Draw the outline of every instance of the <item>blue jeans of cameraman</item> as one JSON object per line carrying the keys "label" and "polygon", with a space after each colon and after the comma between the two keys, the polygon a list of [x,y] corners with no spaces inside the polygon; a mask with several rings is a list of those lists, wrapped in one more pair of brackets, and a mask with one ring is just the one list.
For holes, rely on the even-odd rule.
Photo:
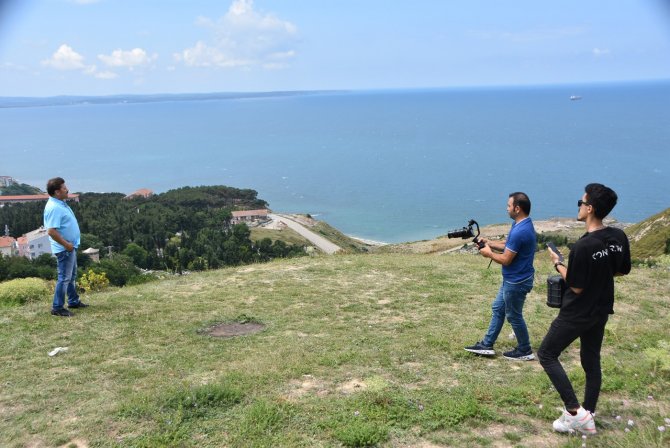
{"label": "blue jeans of cameraman", "polygon": [[79,303],[80,299],[76,291],[75,283],[77,271],[77,263],[76,248],[71,252],[63,251],[56,254],[57,262],[57,269],[58,275],[55,290],[52,308],[56,311],[64,308],[65,296],[67,292],[68,305],[74,305]]}
{"label": "blue jeans of cameraman", "polygon": [[527,352],[531,349],[528,331],[522,312],[526,296],[532,289],[534,277],[532,276],[518,283],[511,283],[504,280],[496,297],[492,305],[492,316],[488,330],[482,342],[485,345],[491,347],[495,344],[506,318],[512,327],[518,343],[518,351]]}

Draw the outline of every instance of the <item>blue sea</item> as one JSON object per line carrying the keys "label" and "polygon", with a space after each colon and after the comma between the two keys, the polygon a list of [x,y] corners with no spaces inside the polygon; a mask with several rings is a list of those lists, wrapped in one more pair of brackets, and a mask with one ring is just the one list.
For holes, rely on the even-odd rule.
{"label": "blue sea", "polygon": [[597,181],[615,188],[621,199],[611,216],[622,222],[636,222],[670,207],[670,82],[570,85],[548,87],[220,94],[37,99],[0,98],[0,173],[42,188],[48,178],[62,175],[72,191],[130,192],[143,187],[159,192],[187,185],[226,185],[257,190],[275,212],[308,213],[355,237],[387,242],[411,241],[436,237],[475,219],[482,225],[509,222],[505,210],[508,193],[521,190],[530,195],[534,219],[575,216],[584,185]]}

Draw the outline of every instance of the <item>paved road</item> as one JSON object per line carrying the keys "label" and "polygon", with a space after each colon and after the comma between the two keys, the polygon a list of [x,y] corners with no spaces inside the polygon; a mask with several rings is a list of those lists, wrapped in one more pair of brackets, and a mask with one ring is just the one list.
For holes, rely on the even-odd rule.
{"label": "paved road", "polygon": [[305,238],[326,254],[332,254],[340,250],[340,247],[321,236],[313,232],[301,224],[287,216],[275,214],[269,214],[270,218],[281,222],[291,229],[295,231]]}

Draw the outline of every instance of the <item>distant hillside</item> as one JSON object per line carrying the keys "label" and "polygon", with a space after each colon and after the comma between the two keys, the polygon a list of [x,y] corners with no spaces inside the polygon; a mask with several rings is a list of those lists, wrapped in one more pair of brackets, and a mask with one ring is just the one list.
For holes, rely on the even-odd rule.
{"label": "distant hillside", "polygon": [[45,193],[38,188],[30,185],[21,183],[22,184],[15,184],[5,187],[0,187],[0,196],[26,195],[41,194]]}
{"label": "distant hillside", "polygon": [[641,259],[659,256],[664,254],[670,253],[670,207],[662,212],[627,228],[626,232],[631,242],[631,250],[633,258]]}

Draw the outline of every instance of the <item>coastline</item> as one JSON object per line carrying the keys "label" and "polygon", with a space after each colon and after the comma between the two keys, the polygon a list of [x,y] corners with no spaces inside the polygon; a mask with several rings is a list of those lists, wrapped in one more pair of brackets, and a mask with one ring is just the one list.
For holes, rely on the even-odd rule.
{"label": "coastline", "polygon": [[[471,238],[463,239],[450,239],[444,234],[433,239],[398,243],[374,244],[369,243],[380,243],[377,241],[358,238],[349,236],[354,240],[368,244],[372,252],[379,252],[383,253],[394,252],[420,254],[439,254],[451,252],[462,248],[471,242]],[[575,239],[579,238],[584,233],[584,224],[574,218],[555,217],[543,220],[533,221],[537,233],[560,233]],[[509,231],[512,222],[487,225],[481,228],[481,236],[493,240],[504,238]],[[612,219],[604,221],[607,225],[620,228],[629,227],[631,223],[624,223]]]}

